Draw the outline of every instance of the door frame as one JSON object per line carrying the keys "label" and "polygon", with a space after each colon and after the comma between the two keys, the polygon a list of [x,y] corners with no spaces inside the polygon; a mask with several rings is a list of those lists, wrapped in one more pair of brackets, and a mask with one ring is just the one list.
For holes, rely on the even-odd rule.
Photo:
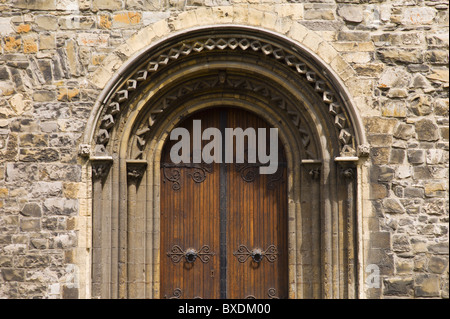
{"label": "door frame", "polygon": [[[169,133],[184,116],[201,109],[226,104],[246,109],[255,113],[277,128],[286,153],[288,194],[289,298],[300,298],[311,295],[316,298],[346,297],[353,298],[357,296],[360,269],[357,265],[359,252],[356,238],[361,209],[360,187],[362,162],[359,157],[367,155],[362,125],[339,79],[316,55],[289,39],[261,29],[228,25],[212,27],[220,39],[213,40],[215,46],[225,53],[213,56],[206,51],[197,57],[201,63],[197,65],[187,58],[179,59],[170,48],[180,43],[180,36],[186,41],[191,38],[195,40],[210,34],[210,28],[198,28],[177,34],[151,46],[126,65],[101,98],[103,107],[95,110],[85,136],[87,143],[82,145],[83,155],[89,155],[86,168],[93,168],[86,175],[92,178],[93,241],[92,246],[92,296],[104,298],[159,298],[159,211],[160,155]],[[212,74],[217,75],[217,83],[226,84],[228,75],[269,79],[265,88],[251,85],[234,94],[213,85],[203,91],[194,91],[189,99],[171,94],[170,90],[193,89],[185,85],[190,80],[206,78]],[[151,57],[152,50],[159,56],[156,61],[163,67],[171,58],[175,61],[172,69],[154,70],[150,83],[146,78],[156,62],[142,61],[144,55]],[[237,36],[246,36],[254,52],[235,53],[237,46],[231,41]],[[309,222],[319,231],[310,234],[313,238],[307,253],[303,251],[307,239],[301,234]],[[279,50],[291,53],[281,63],[276,62]],[[176,103],[166,109],[159,104],[171,99]],[[278,48],[273,51],[274,60],[267,59],[269,46]],[[313,194],[317,197],[312,203],[305,203],[305,199]],[[308,210],[319,212],[312,217],[304,213]],[[207,48],[211,43],[209,39],[201,44]],[[136,88],[139,82],[145,83],[145,87]],[[223,47],[225,42],[231,50],[227,52]],[[258,53],[262,58],[255,63],[255,57]],[[279,96],[265,94],[276,91]],[[239,46],[247,47],[243,39]],[[294,46],[301,54],[291,51]],[[293,70],[292,62],[299,61]],[[168,54],[160,54],[163,48]],[[138,67],[145,65],[147,71]],[[324,68],[328,73],[322,74]]]}

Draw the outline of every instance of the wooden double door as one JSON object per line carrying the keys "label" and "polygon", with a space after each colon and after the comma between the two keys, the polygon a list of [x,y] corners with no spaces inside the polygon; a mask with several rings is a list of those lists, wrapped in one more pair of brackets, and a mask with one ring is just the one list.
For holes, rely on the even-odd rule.
{"label": "wooden double door", "polygon": [[[160,258],[160,297],[165,298],[203,298],[207,299],[220,298],[288,298],[288,250],[286,161],[282,145],[278,141],[278,170],[273,174],[260,174],[259,168],[263,165],[257,159],[256,163],[248,163],[246,155],[244,163],[223,163],[191,162],[174,164],[170,157],[170,150],[179,141],[167,141],[163,149],[161,163],[160,208],[161,213],[160,226],[161,233]],[[222,152],[227,152],[224,141],[225,128],[254,128],[258,136],[258,128],[266,128],[266,137],[269,137],[269,125],[257,115],[241,109],[223,107],[200,111],[185,119],[179,126],[192,133],[194,120],[201,120],[201,129],[216,128],[222,132]],[[194,151],[194,134],[190,134],[191,159]],[[205,140],[201,143],[203,147],[211,141]],[[234,147],[234,160],[238,150]],[[245,152],[248,151],[246,139]]]}

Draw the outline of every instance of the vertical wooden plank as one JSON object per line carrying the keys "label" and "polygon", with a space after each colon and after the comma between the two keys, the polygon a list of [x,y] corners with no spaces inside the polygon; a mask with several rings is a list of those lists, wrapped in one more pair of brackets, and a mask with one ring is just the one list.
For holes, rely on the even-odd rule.
{"label": "vertical wooden plank", "polygon": [[[228,257],[227,248],[228,250],[227,242],[228,222],[227,224],[228,216],[228,207],[227,196],[228,192],[227,169],[227,164],[221,163],[219,170],[219,205],[220,227],[219,244],[220,242],[220,298],[224,299],[228,297],[227,276],[227,261]],[[219,114],[219,121],[220,131],[223,138],[225,135],[225,129],[227,125],[227,110],[222,109]],[[225,143],[222,143],[222,151],[223,159],[225,156]]]}

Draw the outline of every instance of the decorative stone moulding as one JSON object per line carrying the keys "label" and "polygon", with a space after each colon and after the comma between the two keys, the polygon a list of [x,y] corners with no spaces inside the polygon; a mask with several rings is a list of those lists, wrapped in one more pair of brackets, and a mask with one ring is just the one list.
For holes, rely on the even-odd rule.
{"label": "decorative stone moulding", "polygon": [[270,100],[271,105],[275,106],[287,113],[292,122],[298,130],[301,137],[302,144],[307,158],[314,158],[315,156],[313,151],[309,149],[312,137],[307,128],[301,121],[301,116],[298,110],[283,96],[272,90],[270,86],[262,82],[257,82],[248,78],[227,76],[226,72],[221,72],[215,77],[208,79],[200,79],[196,81],[192,81],[171,91],[160,99],[158,104],[150,111],[146,120],[142,121],[145,124],[136,131],[136,146],[138,151],[132,157],[138,159],[142,158],[147,141],[146,137],[155,123],[158,116],[174,102],[184,97],[185,95],[194,93],[199,90],[218,88],[219,87],[223,88],[238,89],[256,93]]}
{"label": "decorative stone moulding", "polygon": [[[125,77],[121,77],[122,82],[115,84],[116,89],[104,101],[104,109],[101,115],[94,140],[95,141],[94,154],[107,154],[107,146],[110,140],[111,132],[117,123],[117,119],[128,102],[132,98],[133,92],[146,85],[153,75],[180,59],[189,55],[206,51],[233,51],[250,52],[262,55],[290,68],[312,86],[313,89],[323,102],[335,127],[340,145],[340,156],[357,156],[356,142],[349,115],[340,98],[330,84],[330,82],[326,77],[326,72],[322,73],[312,66],[311,61],[291,49],[286,48],[274,42],[253,37],[240,37],[230,32],[223,34],[219,31],[217,35],[213,34],[189,39],[189,35],[182,42],[174,41],[158,52],[153,54],[144,62],[140,61],[139,66],[132,72]],[[167,96],[164,103],[151,111],[147,127],[143,127],[137,133],[139,146],[142,150],[146,143],[143,137],[150,129],[157,119],[158,115],[164,111],[169,99],[179,98],[180,94],[173,96]],[[271,99],[292,116],[295,125],[299,118],[286,106],[282,98],[277,96],[270,96]],[[260,89],[261,94],[272,94],[267,88],[258,88],[250,84],[250,91]],[[194,90],[197,82],[184,91]],[[359,149],[360,154],[366,154],[365,149]],[[142,154],[137,153],[134,158],[140,159]],[[219,76],[218,83],[222,81]],[[306,135],[305,141],[309,140]],[[239,85],[235,83],[231,85]]]}

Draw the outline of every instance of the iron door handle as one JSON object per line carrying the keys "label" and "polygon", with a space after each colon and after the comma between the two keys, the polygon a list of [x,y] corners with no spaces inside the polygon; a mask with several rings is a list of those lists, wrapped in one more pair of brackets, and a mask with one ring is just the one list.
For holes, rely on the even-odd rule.
{"label": "iron door handle", "polygon": [[179,263],[183,258],[189,263],[194,263],[198,259],[204,263],[208,263],[211,257],[215,255],[215,253],[211,251],[210,247],[208,245],[204,245],[198,250],[191,248],[184,250],[178,245],[174,245],[168,253],[167,251],[167,256],[171,259],[173,263]]}
{"label": "iron door handle", "polygon": [[263,250],[260,248],[254,248],[251,250],[249,250],[246,245],[240,244],[237,251],[233,252],[233,255],[237,258],[240,263],[244,263],[251,257],[254,262],[259,263],[265,258],[272,263],[276,261],[278,255],[278,251],[275,245],[269,245],[267,249]]}

